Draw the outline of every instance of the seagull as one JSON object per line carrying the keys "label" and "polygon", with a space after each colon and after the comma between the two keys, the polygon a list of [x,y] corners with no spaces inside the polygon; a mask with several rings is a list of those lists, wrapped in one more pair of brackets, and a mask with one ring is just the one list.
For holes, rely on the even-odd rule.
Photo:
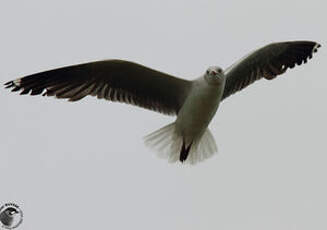
{"label": "seagull", "polygon": [[179,78],[129,61],[112,59],[69,66],[30,75],[5,83],[6,88],[12,88],[12,91],[20,91],[20,94],[40,95],[66,99],[73,102],[81,99],[89,95],[115,102],[120,102],[137,106],[164,114],[177,116],[176,121],[144,137],[145,144],[156,151],[160,157],[164,158],[171,162],[178,162],[194,164],[210,157],[217,152],[217,146],[208,126],[218,108],[220,103],[228,97],[262,78],[271,80],[284,73],[289,68],[306,63],[321,45],[312,41],[286,41],[269,44],[250,53],[225,70],[217,66],[210,67],[199,77],[191,81]]}

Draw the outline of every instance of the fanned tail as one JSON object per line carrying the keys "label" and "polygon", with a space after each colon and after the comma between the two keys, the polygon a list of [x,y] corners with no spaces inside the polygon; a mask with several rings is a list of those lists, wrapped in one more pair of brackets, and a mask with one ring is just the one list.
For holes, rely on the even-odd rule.
{"label": "fanned tail", "polygon": [[217,147],[214,139],[209,129],[207,129],[201,137],[190,142],[191,143],[186,143],[183,137],[175,132],[175,123],[172,123],[144,137],[145,145],[153,149],[157,152],[159,157],[166,159],[171,163],[179,161],[185,163],[194,164],[202,161],[210,157],[217,152]]}

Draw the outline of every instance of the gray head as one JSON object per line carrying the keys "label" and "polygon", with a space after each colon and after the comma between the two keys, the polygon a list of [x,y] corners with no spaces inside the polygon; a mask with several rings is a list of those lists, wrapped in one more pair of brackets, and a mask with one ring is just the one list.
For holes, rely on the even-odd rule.
{"label": "gray head", "polygon": [[224,80],[224,74],[223,69],[217,66],[210,66],[206,71],[204,76],[206,80],[209,84],[221,84]]}

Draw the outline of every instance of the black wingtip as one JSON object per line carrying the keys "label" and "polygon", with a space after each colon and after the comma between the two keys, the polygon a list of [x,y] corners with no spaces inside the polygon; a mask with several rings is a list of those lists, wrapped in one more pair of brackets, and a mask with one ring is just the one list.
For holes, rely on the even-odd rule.
{"label": "black wingtip", "polygon": [[313,53],[316,53],[321,46],[322,45],[316,42],[314,47],[313,48]]}
{"label": "black wingtip", "polygon": [[[312,59],[312,58],[315,52],[316,53],[321,46],[322,45],[314,41],[298,41],[300,42],[295,42],[291,49],[287,52],[290,53],[291,53],[293,57],[288,65],[286,65],[287,67],[291,69],[298,65],[298,66],[304,63],[307,63],[308,60]],[[284,58],[289,58],[290,56],[286,57]]]}
{"label": "black wingtip", "polygon": [[13,81],[9,81],[3,84],[6,86],[14,83],[13,82]]}
{"label": "black wingtip", "polygon": [[5,88],[10,88],[14,86],[12,85],[9,85],[5,86]]}
{"label": "black wingtip", "polygon": [[22,88],[14,85],[12,90],[10,91],[14,92],[18,91]]}
{"label": "black wingtip", "polygon": [[13,81],[8,81],[10,82],[6,82],[4,85],[6,89],[9,88],[15,87],[15,85]]}

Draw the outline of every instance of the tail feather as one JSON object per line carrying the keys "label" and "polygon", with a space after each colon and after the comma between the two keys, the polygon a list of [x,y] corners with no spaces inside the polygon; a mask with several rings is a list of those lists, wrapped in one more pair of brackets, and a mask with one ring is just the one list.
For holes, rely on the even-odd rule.
{"label": "tail feather", "polygon": [[183,139],[183,142],[182,147],[180,152],[180,156],[179,160],[182,162],[184,162],[187,158],[190,150],[193,143],[192,141],[188,146],[189,147],[185,147],[185,142]]}
{"label": "tail feather", "polygon": [[217,152],[217,147],[214,139],[209,129],[207,129],[201,137],[192,141],[191,143],[187,144],[182,136],[178,135],[175,131],[175,123],[172,123],[160,129],[155,131],[144,138],[145,144],[149,147],[155,150],[160,158],[164,158],[171,162],[175,162],[180,161],[183,163],[187,163],[194,164],[198,162],[202,161],[210,157]]}

